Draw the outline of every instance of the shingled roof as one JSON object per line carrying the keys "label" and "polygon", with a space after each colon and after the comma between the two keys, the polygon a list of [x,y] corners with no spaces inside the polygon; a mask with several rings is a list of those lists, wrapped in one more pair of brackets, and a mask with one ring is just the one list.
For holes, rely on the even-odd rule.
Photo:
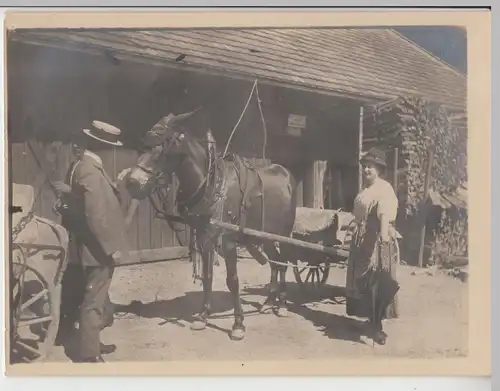
{"label": "shingled roof", "polygon": [[[31,43],[92,52],[98,54],[110,49],[115,56],[159,63],[164,65],[202,71],[209,71],[230,76],[272,82],[282,85],[309,89],[321,93],[328,93],[375,101],[390,100],[402,95],[414,95],[440,103],[454,110],[463,111],[466,106],[466,76],[391,29],[354,29],[338,28],[314,29],[209,29],[132,31],[128,30],[102,30],[16,31],[11,38]],[[186,56],[182,61],[175,61],[181,54]]]}

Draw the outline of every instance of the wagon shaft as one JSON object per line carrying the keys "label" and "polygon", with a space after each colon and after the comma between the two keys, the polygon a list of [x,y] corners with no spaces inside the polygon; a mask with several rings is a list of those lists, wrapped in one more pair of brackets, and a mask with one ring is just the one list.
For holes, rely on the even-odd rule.
{"label": "wagon shaft", "polygon": [[211,225],[231,231],[244,233],[242,234],[265,240],[283,243],[302,248],[321,252],[330,255],[337,257],[348,257],[348,251],[341,249],[332,247],[328,247],[318,244],[282,236],[270,233],[255,230],[247,228],[242,229],[238,226],[217,220],[211,219]]}

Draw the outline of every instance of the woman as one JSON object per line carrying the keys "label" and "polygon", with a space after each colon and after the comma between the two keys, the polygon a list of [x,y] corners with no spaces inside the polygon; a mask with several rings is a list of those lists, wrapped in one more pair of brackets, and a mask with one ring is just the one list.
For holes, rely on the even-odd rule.
{"label": "woman", "polygon": [[360,163],[363,168],[364,187],[354,200],[353,212],[355,219],[355,226],[352,239],[347,269],[346,293],[347,299],[347,315],[369,319],[374,342],[381,345],[385,344],[387,336],[383,330],[382,323],[383,318],[394,318],[398,317],[396,294],[399,287],[395,279],[395,269],[399,261],[399,255],[394,224],[397,214],[398,202],[396,195],[391,185],[380,176],[386,169],[385,153],[377,148],[373,148],[362,157]]}

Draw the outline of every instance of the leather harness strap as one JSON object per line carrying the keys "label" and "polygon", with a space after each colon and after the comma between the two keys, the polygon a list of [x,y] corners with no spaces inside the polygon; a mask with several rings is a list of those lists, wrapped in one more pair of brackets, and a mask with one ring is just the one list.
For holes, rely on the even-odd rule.
{"label": "leather harness strap", "polygon": [[[249,185],[249,172],[255,173],[259,181],[261,201],[261,229],[264,230],[265,220],[265,210],[264,187],[262,178],[258,170],[243,159],[237,155],[229,154],[223,157],[216,157],[214,147],[213,149],[210,142],[207,148],[207,154],[208,158],[205,177],[195,191],[185,200],[176,200],[180,216],[167,213],[158,206],[151,196],[149,198],[151,203],[157,214],[173,222],[177,222],[187,224],[190,219],[196,216],[210,215],[214,212],[211,210],[215,203],[219,201],[220,191],[217,187],[221,187],[225,180],[219,176],[226,176],[225,170],[219,167],[230,159],[239,181],[242,198],[240,206],[240,232],[246,227],[247,217],[247,213],[250,208],[251,202],[250,196],[253,187]],[[179,135],[176,134],[161,152],[166,154]],[[161,189],[156,189],[157,196],[165,201],[164,197],[159,192],[165,188],[161,187]],[[202,194],[201,199],[197,199]]]}

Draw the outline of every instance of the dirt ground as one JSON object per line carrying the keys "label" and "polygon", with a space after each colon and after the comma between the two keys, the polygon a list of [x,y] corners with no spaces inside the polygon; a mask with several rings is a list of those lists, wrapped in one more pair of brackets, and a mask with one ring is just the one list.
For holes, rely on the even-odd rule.
{"label": "dirt ground", "polygon": [[[256,308],[264,299],[269,276],[269,267],[260,265],[250,258],[240,262],[239,271],[247,332],[244,340],[236,342],[229,339],[228,334],[233,322],[230,295],[225,285],[225,265],[215,266],[213,306],[216,313],[205,331],[192,331],[189,326],[190,315],[200,308],[202,300],[201,283],[193,284],[191,264],[186,260],[117,269],[111,289],[111,297],[117,308],[114,325],[102,333],[104,343],[115,343],[118,347],[115,353],[106,356],[107,361],[212,360],[281,360],[324,359],[357,356],[384,356],[421,358],[463,356],[467,354],[468,336],[468,284],[446,275],[413,274],[413,267],[400,266],[398,273],[401,286],[400,297],[400,319],[385,321],[385,328],[389,337],[386,345],[373,347],[371,341],[361,337],[364,321],[345,316],[345,305],[335,303],[331,298],[342,295],[345,284],[345,269],[332,268],[328,284],[320,298],[301,303],[301,295],[290,267],[287,274],[290,305],[288,318],[279,318],[272,314],[258,314]],[[62,347],[55,347],[48,361],[69,361]]]}

